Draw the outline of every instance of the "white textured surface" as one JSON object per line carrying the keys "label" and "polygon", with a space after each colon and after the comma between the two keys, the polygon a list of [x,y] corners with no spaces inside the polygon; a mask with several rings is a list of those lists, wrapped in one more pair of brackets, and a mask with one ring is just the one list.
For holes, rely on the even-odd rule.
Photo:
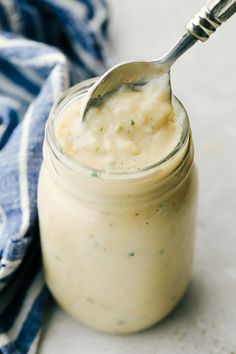
{"label": "white textured surface", "polygon": [[[173,90],[185,105],[189,113],[192,127],[200,182],[200,193],[194,273],[191,286],[185,298],[171,316],[155,327],[142,333],[130,336],[118,337],[100,334],[86,328],[72,320],[52,303],[45,322],[40,354],[181,354],[236,354],[236,207],[236,32],[236,14],[205,44],[198,44],[180,59],[173,69],[172,80]],[[128,59],[147,58],[155,58],[161,55],[182,33],[184,25],[201,5],[203,1],[173,0],[109,0],[112,12],[111,31],[113,57],[115,62]]]}

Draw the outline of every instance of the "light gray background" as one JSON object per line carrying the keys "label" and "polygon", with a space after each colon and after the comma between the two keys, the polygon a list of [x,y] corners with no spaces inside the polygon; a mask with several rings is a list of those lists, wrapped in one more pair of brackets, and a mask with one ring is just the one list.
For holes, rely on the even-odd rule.
{"label": "light gray background", "polygon": [[[183,301],[171,316],[155,327],[144,332],[130,336],[119,337],[100,334],[84,327],[70,318],[54,304],[50,305],[43,331],[43,338],[39,354],[181,354],[236,354],[236,174],[236,14],[214,34],[208,42],[203,44],[199,43],[174,65],[172,76],[172,89],[185,105],[190,117],[195,145],[196,161],[198,166],[200,183],[199,211],[197,226],[195,261],[193,279],[189,290]],[[202,0],[108,0],[111,7],[112,15],[110,31],[111,35],[113,63],[123,60],[156,58],[164,53],[182,33],[187,22],[202,4]]]}

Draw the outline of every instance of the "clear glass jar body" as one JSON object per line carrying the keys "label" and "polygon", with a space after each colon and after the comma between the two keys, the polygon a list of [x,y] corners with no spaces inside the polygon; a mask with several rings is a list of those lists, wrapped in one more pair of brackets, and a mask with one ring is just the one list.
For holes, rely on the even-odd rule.
{"label": "clear glass jar body", "polygon": [[[129,333],[141,330],[152,325],[167,315],[179,301],[187,288],[191,274],[197,190],[196,170],[193,164],[193,151],[188,119],[184,119],[185,133],[175,151],[161,163],[136,173],[130,173],[112,175],[104,173],[98,173],[77,164],[61,153],[53,135],[54,125],[61,109],[72,96],[81,95],[84,91],[83,83],[69,91],[53,109],[46,130],[46,136],[44,144],[44,158],[39,179],[38,202],[41,240],[43,260],[46,282],[54,297],[64,310],[85,324],[98,330],[113,333]],[[177,99],[174,103],[183,109]]]}

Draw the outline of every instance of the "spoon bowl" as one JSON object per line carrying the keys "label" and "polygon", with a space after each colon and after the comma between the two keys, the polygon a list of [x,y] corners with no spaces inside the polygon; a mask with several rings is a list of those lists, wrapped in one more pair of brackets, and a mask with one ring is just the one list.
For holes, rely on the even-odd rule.
{"label": "spoon bowl", "polygon": [[143,85],[152,80],[170,71],[170,66],[157,61],[138,61],[136,62],[124,62],[117,65],[108,70],[105,74],[98,79],[95,84],[91,87],[89,91],[83,102],[82,108],[83,116],[84,118],[90,106],[97,106],[103,103],[107,96],[112,94],[116,90],[123,85]]}

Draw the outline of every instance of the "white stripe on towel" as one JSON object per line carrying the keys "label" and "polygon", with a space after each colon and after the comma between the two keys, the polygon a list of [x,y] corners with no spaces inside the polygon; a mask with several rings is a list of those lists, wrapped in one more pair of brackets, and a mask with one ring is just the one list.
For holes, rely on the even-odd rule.
{"label": "white stripe on towel", "polygon": [[28,190],[28,175],[27,177],[28,168],[27,163],[28,151],[29,131],[29,127],[32,115],[34,105],[32,103],[28,109],[24,118],[22,122],[22,132],[20,144],[19,159],[19,181],[20,197],[22,216],[19,236],[24,237],[29,225],[30,217],[30,210]]}

